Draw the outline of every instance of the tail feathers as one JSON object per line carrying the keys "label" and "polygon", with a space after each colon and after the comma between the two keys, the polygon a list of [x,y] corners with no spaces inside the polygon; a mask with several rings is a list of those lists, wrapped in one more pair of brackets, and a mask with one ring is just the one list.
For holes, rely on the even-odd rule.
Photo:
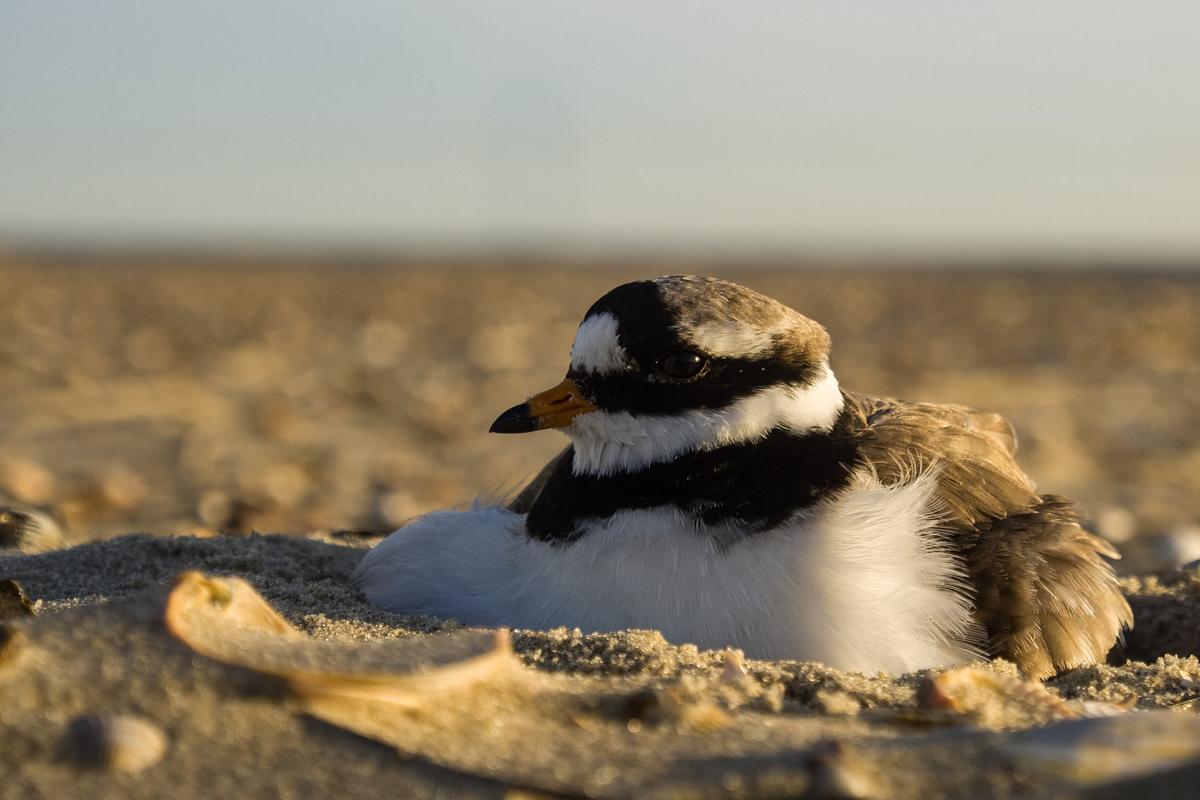
{"label": "tail feathers", "polygon": [[967,556],[968,568],[977,589],[977,618],[987,629],[993,654],[1013,660],[1029,677],[1044,678],[1075,667],[1104,662],[1106,655],[1133,621],[1132,611],[1121,593],[1113,569],[1104,559],[1120,557],[1111,545],[1080,527],[1080,516],[1065,498],[1043,495],[1037,507],[996,521],[980,532],[978,541]]}

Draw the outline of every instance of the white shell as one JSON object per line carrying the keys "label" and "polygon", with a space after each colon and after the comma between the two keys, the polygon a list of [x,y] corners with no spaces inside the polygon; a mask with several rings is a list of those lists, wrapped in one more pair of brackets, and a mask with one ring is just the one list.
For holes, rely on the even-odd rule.
{"label": "white shell", "polygon": [[112,771],[133,773],[141,771],[159,761],[166,750],[167,736],[159,726],[146,719],[130,715],[83,715],[71,721],[67,734],[67,750],[70,757],[82,766],[98,767]]}

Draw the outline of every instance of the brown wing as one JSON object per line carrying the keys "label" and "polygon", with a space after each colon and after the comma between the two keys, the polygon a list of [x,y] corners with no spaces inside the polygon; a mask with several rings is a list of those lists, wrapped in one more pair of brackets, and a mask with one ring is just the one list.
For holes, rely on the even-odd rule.
{"label": "brown wing", "polygon": [[965,408],[870,398],[846,392],[848,407],[861,428],[860,451],[885,483],[900,482],[930,467],[939,469],[938,497],[945,507],[954,547],[960,552],[975,591],[976,618],[988,633],[991,653],[1014,661],[1026,674],[1040,679],[1070,668],[1103,661],[1124,627],[1132,627],[1132,612],[1120,592],[1113,571],[1104,558],[1118,558],[1115,549],[1080,526],[1081,517],[1064,497],[1038,495],[1032,482],[1015,463],[1016,438],[1010,425],[1001,416]]}
{"label": "brown wing", "polygon": [[568,446],[545,465],[538,473],[507,506],[508,509],[521,514],[528,514],[551,475],[562,464],[571,457],[572,447]]}
{"label": "brown wing", "polygon": [[859,448],[884,483],[898,482],[936,464],[940,468],[939,497],[955,524],[971,527],[985,520],[1001,518],[1016,510],[1032,507],[1038,500],[1033,483],[1015,462],[1016,438],[1011,426],[998,414],[979,412],[960,406],[948,406],[871,398],[846,392],[850,410],[859,416],[864,431]]}

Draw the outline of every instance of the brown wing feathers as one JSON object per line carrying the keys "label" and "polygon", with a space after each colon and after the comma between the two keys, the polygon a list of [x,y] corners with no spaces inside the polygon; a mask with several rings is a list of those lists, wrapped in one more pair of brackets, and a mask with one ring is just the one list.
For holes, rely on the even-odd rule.
{"label": "brown wing feathers", "polygon": [[936,466],[939,470],[939,497],[946,509],[955,547],[961,553],[976,594],[976,618],[987,631],[991,653],[1014,661],[1028,676],[1042,678],[1070,668],[1102,661],[1125,627],[1132,626],[1132,613],[1117,585],[1112,568],[1102,559],[1119,557],[1110,545],[1081,528],[1081,517],[1067,498],[1039,495],[1014,460],[1016,441],[1011,428],[999,415],[976,412],[966,408],[873,399],[847,393],[850,410],[859,415],[863,430],[861,451],[885,483],[902,480],[916,471]]}
{"label": "brown wing feathers", "polygon": [[910,478],[913,472],[937,466],[940,471],[939,497],[955,524],[971,526],[986,520],[1001,518],[1016,510],[1032,507],[1039,500],[1032,483],[1014,461],[1016,442],[1010,426],[1000,415],[976,412],[961,406],[948,406],[873,399],[847,393],[847,401],[853,413],[859,414],[863,428],[860,451],[886,484]]}
{"label": "brown wing feathers", "polygon": [[1080,516],[1066,498],[1047,495],[1034,507],[981,527],[965,558],[978,593],[978,617],[988,630],[996,653],[1016,661],[1028,674],[1043,678],[1065,669],[1103,661],[1123,626],[1132,626],[1132,613],[1119,590],[1111,568],[1102,558],[1115,558],[1118,554],[1107,543],[1080,527]]}

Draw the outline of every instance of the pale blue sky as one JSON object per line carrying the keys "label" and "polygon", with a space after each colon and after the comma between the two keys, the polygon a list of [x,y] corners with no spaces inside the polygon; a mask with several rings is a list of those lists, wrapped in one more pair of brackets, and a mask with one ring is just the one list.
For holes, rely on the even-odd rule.
{"label": "pale blue sky", "polygon": [[704,248],[1042,251],[1200,256],[1200,2],[893,0],[869,2],[298,2],[0,2],[0,235],[363,245],[537,243],[579,248],[657,245]]}

